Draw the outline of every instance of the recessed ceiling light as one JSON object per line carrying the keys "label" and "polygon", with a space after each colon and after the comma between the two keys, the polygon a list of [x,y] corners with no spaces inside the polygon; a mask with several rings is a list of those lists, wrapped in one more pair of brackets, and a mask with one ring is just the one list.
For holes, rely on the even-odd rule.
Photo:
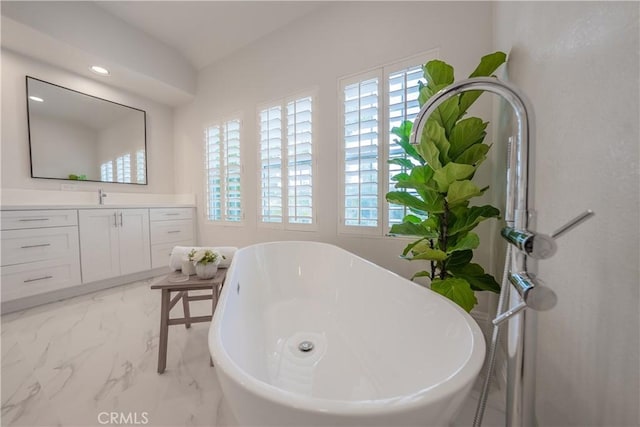
{"label": "recessed ceiling light", "polygon": [[44,99],[41,98],[36,96],[29,96],[29,99],[37,102],[44,102]]}
{"label": "recessed ceiling light", "polygon": [[108,75],[110,74],[108,70],[106,68],[99,66],[93,65],[90,69],[95,73],[102,75]]}

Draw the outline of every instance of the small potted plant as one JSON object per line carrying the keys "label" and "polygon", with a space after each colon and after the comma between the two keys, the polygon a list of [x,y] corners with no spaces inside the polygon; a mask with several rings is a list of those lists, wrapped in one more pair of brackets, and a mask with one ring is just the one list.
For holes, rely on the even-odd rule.
{"label": "small potted plant", "polygon": [[195,275],[196,273],[193,257],[197,251],[195,249],[191,249],[191,251],[185,255],[182,259],[181,270],[182,274],[186,276]]}
{"label": "small potted plant", "polygon": [[202,249],[197,251],[193,251],[189,254],[189,258],[194,264],[197,276],[201,279],[210,279],[214,277],[216,273],[222,257],[218,252],[208,249]]}

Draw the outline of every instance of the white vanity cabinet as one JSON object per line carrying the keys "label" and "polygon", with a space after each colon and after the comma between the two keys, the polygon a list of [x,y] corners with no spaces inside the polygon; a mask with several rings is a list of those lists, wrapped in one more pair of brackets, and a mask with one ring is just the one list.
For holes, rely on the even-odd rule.
{"label": "white vanity cabinet", "polygon": [[171,253],[174,246],[191,246],[195,245],[194,238],[193,208],[150,208],[151,232],[151,250],[152,268],[157,268],[168,267]]}
{"label": "white vanity cabinet", "polygon": [[16,210],[14,211],[2,211],[1,231],[2,301],[9,301],[57,290],[81,284],[77,214],[76,210]]}
{"label": "white vanity cabinet", "polygon": [[7,313],[163,274],[169,271],[170,254],[174,246],[195,246],[195,215],[193,206],[158,205],[152,206],[98,206],[79,205],[66,207],[50,206],[3,206],[1,213],[1,269],[1,312]]}
{"label": "white vanity cabinet", "polygon": [[80,209],[78,213],[79,221],[82,274],[83,283],[91,282],[151,269],[149,222],[149,209]]}

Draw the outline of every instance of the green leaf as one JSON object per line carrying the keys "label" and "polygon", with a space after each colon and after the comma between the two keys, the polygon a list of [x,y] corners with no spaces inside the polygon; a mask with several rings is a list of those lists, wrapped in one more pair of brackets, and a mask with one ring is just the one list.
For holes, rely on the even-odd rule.
{"label": "green leaf", "polygon": [[486,128],[489,122],[484,122],[479,118],[475,117],[471,117],[458,121],[452,129],[449,139],[451,146],[449,152],[449,156],[452,158],[456,158],[468,148],[482,141],[486,135]]}
{"label": "green leaf", "polygon": [[450,254],[457,251],[471,250],[476,249],[479,245],[480,241],[478,235],[472,232],[470,232],[464,236],[463,236],[456,241],[456,243],[447,248],[447,253]]}
{"label": "green leaf", "polygon": [[411,160],[407,158],[394,158],[387,161],[389,162],[387,163],[397,165],[407,169],[411,169],[415,166],[413,162],[411,162]]}
{"label": "green leaf", "polygon": [[445,200],[444,196],[440,194],[436,191],[429,189],[426,188],[418,190],[425,203],[428,207],[428,212],[432,214],[443,213],[444,211]]}
{"label": "green leaf", "polygon": [[[421,252],[417,253],[411,257],[406,257],[404,258],[412,261],[415,260],[426,260],[439,261],[443,261],[447,259],[447,254],[439,249],[433,249],[428,247],[426,248],[421,248],[422,250]],[[415,251],[415,247],[412,249]]]}
{"label": "green leaf", "polygon": [[432,60],[423,65],[423,73],[429,87],[434,87],[438,86],[449,85],[454,82],[454,70],[452,66],[440,60]]}
{"label": "green leaf", "polygon": [[406,181],[410,179],[410,175],[404,172],[401,172],[391,177],[391,180],[400,182],[401,181]]}
{"label": "green leaf", "polygon": [[454,206],[458,204],[463,203],[473,197],[479,196],[484,192],[468,179],[463,181],[456,181],[452,183],[449,187],[447,197],[448,202],[449,206]]}
{"label": "green leaf", "polygon": [[486,155],[489,150],[490,146],[483,144],[475,144],[465,150],[462,154],[455,158],[455,163],[467,164],[476,166],[476,167],[486,159]]}
{"label": "green leaf", "polygon": [[408,188],[415,189],[424,202],[426,209],[433,213],[439,213],[444,211],[444,197],[441,195],[427,184],[431,179],[434,172],[428,164],[424,166],[416,166],[411,170],[411,174],[409,175],[403,173],[395,176],[392,179],[398,178],[398,182],[395,185],[396,188]]}
{"label": "green leaf", "polygon": [[404,249],[401,257],[405,257],[413,248],[414,247],[423,241],[424,241],[429,238],[424,237],[408,244]]}
{"label": "green leaf", "polygon": [[453,269],[460,268],[466,265],[470,262],[473,257],[473,250],[464,250],[462,251],[457,251],[451,254],[446,264],[448,269]]}
{"label": "green leaf", "polygon": [[[423,130],[420,143],[416,148],[418,152],[430,167],[434,170],[436,170],[442,167],[441,157],[447,157],[446,154],[449,148],[449,143],[446,138],[444,128],[435,121],[433,120],[428,120]],[[442,150],[446,153],[441,156],[441,151]]]}
{"label": "green leaf", "polygon": [[391,132],[399,137],[394,140],[397,144],[401,146],[407,155],[417,160],[420,164],[424,164],[424,159],[420,156],[416,150],[415,146],[410,143],[409,140],[413,124],[413,122],[406,120],[398,127],[392,128]]}
{"label": "green leaf", "polygon": [[393,192],[389,192],[385,195],[388,202],[397,204],[413,208],[417,210],[425,213],[428,211],[428,207],[423,201],[407,192],[401,191],[397,191]]}
{"label": "green leaf", "polygon": [[488,76],[492,75],[495,70],[501,65],[506,62],[507,55],[504,52],[499,51],[483,56],[479,64],[469,77],[471,78],[475,77],[484,76]]}
{"label": "green leaf", "polygon": [[[489,76],[502,64],[506,61],[506,54],[499,51],[482,57],[480,63],[474,71],[469,77]],[[459,118],[463,116],[471,105],[472,105],[483,92],[484,91],[468,91],[461,94],[459,102]]]}
{"label": "green leaf", "polygon": [[402,222],[410,222],[408,223],[418,224],[422,222],[422,219],[414,215],[410,214],[408,214],[403,218]]}
{"label": "green leaf", "polygon": [[460,209],[456,209],[454,212],[455,219],[449,225],[447,232],[449,236],[450,236],[473,229],[478,224],[482,221],[489,218],[496,218],[500,216],[500,211],[496,208],[490,205],[485,205],[483,206],[475,206],[468,208],[460,207]]}
{"label": "green leaf", "polygon": [[427,218],[427,219],[423,221],[423,225],[428,228],[430,228],[434,230],[439,230],[440,221],[439,220],[438,216],[434,215],[432,215]]}
{"label": "green leaf", "polygon": [[439,158],[439,151],[433,142],[433,141],[423,138],[417,148],[418,151],[428,165],[429,165],[435,170],[436,170],[442,167]]}
{"label": "green leaf", "polygon": [[470,165],[453,163],[448,163],[442,168],[434,172],[433,179],[436,183],[437,190],[442,193],[446,193],[453,182],[468,179],[475,171],[475,167]]}
{"label": "green leaf", "polygon": [[394,127],[391,129],[391,133],[395,135],[400,139],[404,139],[408,140],[412,129],[413,124],[414,123],[408,120],[404,120],[400,125],[401,126]]}
{"label": "green leaf", "polygon": [[[453,97],[441,103],[438,107],[427,120],[434,120],[443,127],[447,136],[448,136],[459,117],[458,96],[453,96]],[[420,90],[418,99],[421,108],[424,104],[424,103],[436,93],[450,85],[453,81],[449,83],[436,85],[429,84],[425,85],[419,85]]]}
{"label": "green leaf", "polygon": [[433,177],[434,171],[428,164],[423,166],[417,166],[412,169],[410,175],[411,179],[426,184]]}
{"label": "green leaf", "polygon": [[437,238],[439,234],[435,230],[425,227],[422,223],[416,224],[409,222],[404,222],[400,224],[393,224],[390,229],[389,234],[394,235],[417,236],[422,236],[428,238]]}
{"label": "green leaf", "polygon": [[422,277],[427,277],[431,278],[431,273],[426,271],[420,271],[416,273],[409,279],[413,281],[415,278]]}
{"label": "green leaf", "polygon": [[500,292],[500,286],[492,275],[486,274],[483,268],[479,264],[471,263],[461,267],[451,267],[448,263],[447,266],[448,270],[456,277],[464,279],[470,284],[473,290],[484,291],[488,291],[498,293]]}
{"label": "green leaf", "polygon": [[442,126],[447,136],[449,136],[456,122],[460,116],[458,102],[458,97],[454,96],[446,101],[442,102],[438,108],[433,113],[428,120],[433,120]]}
{"label": "green leaf", "polygon": [[419,90],[419,94],[418,98],[420,109],[432,95],[431,91],[428,88],[422,81],[419,81],[418,84]]}
{"label": "green leaf", "polygon": [[434,144],[439,152],[439,162],[443,165],[449,162],[450,160],[449,154],[450,144],[447,138],[447,134],[441,125],[439,126],[430,128],[429,132],[431,132],[428,137],[431,138]]}
{"label": "green leaf", "polygon": [[450,277],[443,280],[439,279],[432,280],[431,289],[453,301],[464,309],[465,311],[470,312],[477,303],[477,300],[473,291],[467,281],[461,278],[454,278]]}

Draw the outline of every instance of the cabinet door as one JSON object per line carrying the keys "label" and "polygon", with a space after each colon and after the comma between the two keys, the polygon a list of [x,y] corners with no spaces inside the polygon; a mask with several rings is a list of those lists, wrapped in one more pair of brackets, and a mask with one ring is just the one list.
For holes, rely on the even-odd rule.
{"label": "cabinet door", "polygon": [[87,283],[120,275],[118,232],[119,219],[115,209],[89,209],[87,210],[79,210],[79,228],[81,252],[82,282]]}
{"label": "cabinet door", "polygon": [[151,269],[150,243],[149,224],[149,214],[148,209],[121,209],[118,213],[119,235],[120,267],[120,274],[123,275]]}

